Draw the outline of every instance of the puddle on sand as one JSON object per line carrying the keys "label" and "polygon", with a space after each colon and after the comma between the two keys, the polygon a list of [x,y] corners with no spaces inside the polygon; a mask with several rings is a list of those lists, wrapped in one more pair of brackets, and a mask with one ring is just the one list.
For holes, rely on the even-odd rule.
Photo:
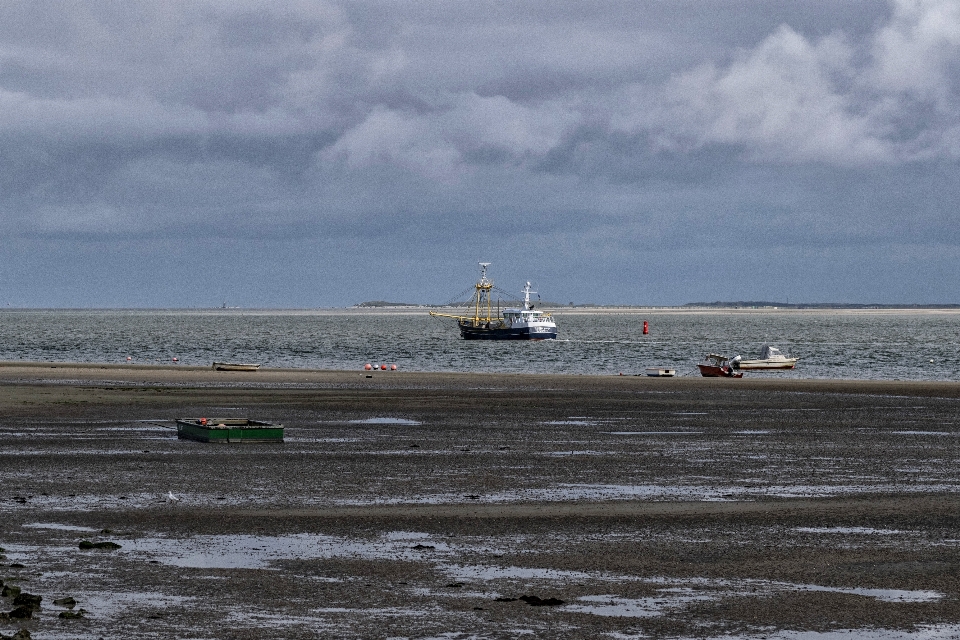
{"label": "puddle on sand", "polygon": [[542,501],[607,500],[624,500],[637,498],[658,499],[679,499],[705,501],[723,500],[732,490],[699,486],[628,485],[574,484],[563,484],[553,488],[523,490],[483,496],[484,501],[496,502],[537,500]]}
{"label": "puddle on sand", "polygon": [[331,607],[314,609],[309,612],[316,615],[285,615],[262,611],[232,611],[226,616],[229,622],[254,628],[276,627],[280,628],[305,627],[312,631],[321,630],[344,631],[344,620],[354,621],[360,618],[420,618],[446,612],[442,608],[418,606],[414,608],[393,607],[373,608],[359,608]]}
{"label": "puddle on sand", "polygon": [[[954,640],[960,637],[960,625],[953,624],[949,625],[924,625],[910,631],[887,629],[843,629],[825,632],[807,631],[788,631],[768,632],[752,635],[721,636],[705,637],[704,640],[749,640],[761,638],[768,640],[927,640]],[[614,635],[610,637],[621,637]]]}
{"label": "puddle on sand", "polygon": [[[641,498],[659,500],[681,499],[691,501],[725,501],[743,498],[741,488],[723,488],[699,486],[625,485],[587,485],[563,484],[555,487],[535,489],[521,489],[481,495],[474,499],[482,503],[506,503],[536,501],[551,502],[566,502],[580,500],[625,500]],[[471,499],[460,493],[444,494],[423,494],[407,497],[335,500],[334,504],[348,506],[399,504],[442,504],[463,503]],[[571,451],[542,454],[553,456],[570,456]],[[589,455],[595,452],[579,452],[580,455]]]}
{"label": "puddle on sand", "polygon": [[332,630],[337,627],[331,622],[321,617],[285,615],[264,612],[246,611],[231,611],[227,616],[226,621],[235,624],[259,628],[268,626],[272,628],[306,627],[316,630]]}
{"label": "puddle on sand", "polygon": [[98,531],[98,529],[87,527],[70,525],[55,523],[30,523],[21,525],[26,528],[46,529],[66,531],[87,532],[93,532]]}
{"label": "puddle on sand", "polygon": [[546,421],[539,422],[544,425],[573,426],[596,426],[602,424],[607,424],[624,421],[626,418],[607,417],[603,418],[588,416],[570,416],[565,419]]}
{"label": "puddle on sand", "polygon": [[449,565],[441,564],[437,567],[450,577],[465,580],[489,580],[512,579],[529,580],[533,579],[544,580],[578,580],[597,579],[598,575],[578,571],[509,566],[505,567],[492,565],[483,566],[473,565]]}
{"label": "puddle on sand", "polygon": [[941,436],[945,436],[958,435],[952,432],[930,431],[893,431],[889,433],[897,435],[920,435]]}
{"label": "puddle on sand", "polygon": [[[954,492],[960,489],[960,483],[941,483],[919,484],[909,487],[884,483],[867,484],[805,485],[768,485],[756,486],[757,482],[751,482],[751,486],[683,485],[653,485],[562,484],[550,487],[508,490],[481,495],[472,499],[484,503],[518,503],[534,501],[549,502],[566,502],[582,500],[603,501],[614,501],[640,499],[659,501],[677,500],[699,502],[751,501],[763,497],[801,498],[845,496],[866,493],[880,493],[895,490],[908,493]],[[390,497],[334,499],[328,503],[341,506],[391,505],[396,504],[453,504],[466,502],[468,497],[458,493],[427,493]],[[537,455],[556,457],[575,455],[603,455],[605,452],[581,451],[544,452]],[[392,452],[397,453],[423,452],[422,448]]]}
{"label": "puddle on sand", "polygon": [[398,425],[405,425],[412,426],[421,425],[422,423],[418,421],[409,419],[388,417],[375,417],[361,420],[354,420],[348,421],[352,424],[375,424]]}
{"label": "puddle on sand", "polygon": [[792,590],[842,593],[873,598],[882,602],[915,603],[923,603],[936,601],[944,597],[942,593],[930,590],[909,590],[827,587],[815,585],[784,585]]}
{"label": "puddle on sand", "polygon": [[[701,579],[681,580],[672,581],[676,586],[658,589],[656,595],[643,598],[627,598],[611,595],[585,596],[578,598],[577,602],[566,605],[565,610],[611,617],[656,617],[696,601],[716,600],[728,596],[765,597],[774,593],[816,591],[857,595],[875,599],[882,602],[921,603],[936,601],[944,597],[942,593],[926,590],[909,590],[832,587],[763,581],[759,580],[735,581]],[[639,582],[661,582],[670,583],[671,579],[638,579]],[[698,589],[681,585],[695,583]]]}
{"label": "puddle on sand", "polygon": [[700,435],[704,433],[701,431],[617,431],[613,432],[603,432],[612,435]]}
{"label": "puddle on sand", "polygon": [[[106,449],[98,448],[97,444],[98,440],[94,438],[72,438],[73,441],[83,440],[90,441],[90,448],[72,448],[56,449],[55,454],[62,456],[78,456],[82,455],[95,456],[113,456],[134,455],[138,456],[143,454],[142,449]],[[0,456],[46,456],[51,455],[51,452],[38,449],[12,449],[0,451]],[[155,438],[137,438],[137,440],[149,440]]]}
{"label": "puddle on sand", "polygon": [[607,451],[585,450],[572,450],[568,451],[564,451],[542,452],[537,455],[550,456],[564,456],[587,455],[612,455],[614,452]]}
{"label": "puddle on sand", "polygon": [[[136,615],[131,612],[139,610],[164,610],[171,609],[179,613],[196,601],[195,597],[172,595],[156,592],[115,592],[100,590],[88,593],[81,589],[71,592],[77,603],[75,608],[88,610],[90,617],[102,623],[105,620]],[[61,635],[54,630],[43,632],[43,638],[52,639],[77,640],[83,638],[97,639],[102,637],[101,632],[91,636],[76,630]],[[49,615],[55,615],[64,608],[54,605],[49,608]],[[48,609],[48,605],[44,603],[44,610]]]}
{"label": "puddle on sand", "polygon": [[714,596],[698,594],[692,590],[682,589],[663,591],[657,596],[635,599],[604,595],[579,597],[577,602],[566,606],[564,610],[601,616],[616,617],[654,617],[662,615],[669,610],[681,607],[691,602],[713,599]]}
{"label": "puddle on sand", "polygon": [[[68,497],[37,495],[31,497],[22,505],[6,501],[0,501],[0,513],[16,508],[20,510],[29,509],[37,510],[76,511],[86,512],[101,509],[116,508],[120,507],[134,509],[167,501],[164,494],[129,493],[121,495],[96,495],[80,494]],[[36,524],[36,528],[53,528],[46,525]]]}
{"label": "puddle on sand", "polygon": [[171,595],[159,593],[141,592],[113,592],[99,591],[90,595],[86,595],[81,592],[74,596],[78,603],[77,607],[82,607],[92,611],[96,611],[98,617],[114,617],[126,613],[135,608],[141,608],[164,609],[174,607],[180,609],[187,603],[196,599],[192,597]]}
{"label": "puddle on sand", "polygon": [[804,533],[836,534],[873,535],[897,535],[904,532],[896,530],[877,529],[866,527],[798,527],[794,530]]}
{"label": "puddle on sand", "polygon": [[412,608],[388,607],[390,608],[351,608],[330,607],[312,610],[317,613],[336,614],[363,615],[388,616],[415,616],[420,617],[431,613],[442,612],[442,609],[435,607],[428,609],[422,607]]}
{"label": "puddle on sand", "polygon": [[198,536],[180,540],[168,538],[142,538],[126,544],[121,552],[143,555],[167,565],[193,568],[226,569],[269,569],[272,562],[293,559],[312,559],[345,557],[369,559],[420,559],[424,553],[445,554],[451,552],[450,546],[443,542],[433,540],[430,535],[411,532],[392,532],[371,541],[353,540],[318,534],[299,534],[275,537],[248,535]]}

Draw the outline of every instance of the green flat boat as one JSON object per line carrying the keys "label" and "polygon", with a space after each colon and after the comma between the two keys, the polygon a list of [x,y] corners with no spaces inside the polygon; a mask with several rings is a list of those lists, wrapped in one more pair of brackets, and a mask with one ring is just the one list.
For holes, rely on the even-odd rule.
{"label": "green flat boat", "polygon": [[176,420],[178,436],[181,439],[187,439],[205,442],[228,443],[242,443],[283,442],[283,425],[240,418],[185,418]]}

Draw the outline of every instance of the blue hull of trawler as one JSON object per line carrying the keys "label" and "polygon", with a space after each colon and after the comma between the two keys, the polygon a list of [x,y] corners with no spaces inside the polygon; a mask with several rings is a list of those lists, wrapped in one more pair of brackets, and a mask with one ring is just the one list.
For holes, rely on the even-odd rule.
{"label": "blue hull of trawler", "polygon": [[465,339],[478,340],[536,340],[555,339],[557,335],[556,328],[539,327],[527,328],[491,328],[466,326],[460,325],[461,336]]}

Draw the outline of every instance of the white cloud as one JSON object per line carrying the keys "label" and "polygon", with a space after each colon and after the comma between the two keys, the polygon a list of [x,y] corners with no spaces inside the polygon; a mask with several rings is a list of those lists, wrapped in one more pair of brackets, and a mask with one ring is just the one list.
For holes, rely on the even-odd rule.
{"label": "white cloud", "polygon": [[34,222],[35,226],[40,232],[67,233],[76,232],[83,233],[110,234],[139,230],[135,222],[131,218],[128,211],[123,211],[114,206],[101,203],[92,203],[78,207],[74,204],[66,205],[45,205],[36,209]]}
{"label": "white cloud", "polygon": [[701,135],[705,141],[746,145],[749,155],[769,160],[802,161],[857,162],[884,160],[889,159],[889,152],[875,134],[866,118],[856,113],[851,97],[840,90],[849,72],[850,48],[841,37],[829,37],[814,44],[788,27],[782,27],[758,47],[723,71],[707,67],[682,77],[667,87],[668,104],[692,105],[695,109],[686,113],[688,126],[703,126]]}
{"label": "white cloud", "polygon": [[[326,157],[340,157],[353,167],[392,162],[430,176],[452,176],[474,162],[500,161],[509,165],[559,150],[577,128],[608,129],[613,136],[643,134],[663,147],[681,150],[717,144],[735,146],[750,161],[868,164],[957,155],[960,136],[957,77],[960,67],[960,5],[954,0],[894,0],[887,20],[858,38],[839,32],[814,38],[786,24],[739,50],[722,54],[708,32],[691,33],[643,20],[655,10],[645,5],[619,7],[620,18],[591,18],[589,10],[566,4],[561,12],[531,4],[509,11],[472,7],[459,17],[422,2],[410,7],[411,18],[387,5],[343,5],[302,0],[279,5],[252,0],[170,3],[161,10],[149,3],[125,3],[121,13],[111,4],[70,5],[54,2],[0,8],[0,130],[47,134],[58,139],[98,134],[107,139],[221,134],[251,138],[311,133],[338,140]],[[717,60],[691,65],[692,52],[710,52]],[[680,58],[687,66],[667,81],[659,80]],[[55,15],[47,27],[41,17]]]}
{"label": "white cloud", "polygon": [[198,133],[209,129],[207,115],[197,109],[175,105],[162,105],[154,101],[135,98],[85,97],[73,99],[54,99],[37,97],[21,92],[0,91],[0,132],[47,137],[64,142],[79,137],[95,137],[101,140],[133,140],[173,134]]}
{"label": "white cloud", "polygon": [[341,136],[338,141],[322,154],[326,160],[343,160],[352,170],[379,164],[396,164],[430,177],[439,178],[452,178],[462,160],[460,152],[429,126],[427,121],[415,116],[379,107],[371,112],[364,121]]}
{"label": "white cloud", "polygon": [[878,90],[907,93],[920,100],[935,100],[941,103],[950,100],[950,94],[957,89],[957,72],[960,68],[960,4],[954,0],[895,0],[892,20],[877,31],[872,48],[874,64],[865,77]]}
{"label": "white cloud", "polygon": [[501,96],[483,97],[468,93],[455,96],[452,102],[444,107],[421,114],[378,107],[361,123],[347,131],[323,155],[326,160],[342,160],[353,169],[376,164],[396,164],[428,177],[451,179],[468,169],[469,155],[494,155],[500,163],[521,163],[528,159],[541,157],[559,144],[568,130],[577,123],[577,116],[554,103],[531,106],[518,104]]}
{"label": "white cloud", "polygon": [[897,0],[891,20],[864,40],[855,43],[839,32],[812,41],[785,24],[753,48],[740,51],[729,64],[707,63],[676,76],[663,87],[632,86],[623,93],[628,110],[617,112],[611,120],[613,130],[648,133],[661,147],[680,150],[718,144],[740,147],[744,158],[751,161],[864,165],[958,156],[960,116],[957,75],[960,70],[960,5],[953,0]]}

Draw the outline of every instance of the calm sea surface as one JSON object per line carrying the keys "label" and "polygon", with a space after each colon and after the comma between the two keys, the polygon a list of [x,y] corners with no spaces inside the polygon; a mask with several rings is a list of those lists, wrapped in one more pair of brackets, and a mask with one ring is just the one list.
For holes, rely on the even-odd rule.
{"label": "calm sea surface", "polygon": [[[708,312],[554,313],[560,330],[558,340],[538,342],[463,341],[453,320],[431,318],[425,312],[380,314],[326,311],[170,310],[9,310],[0,312],[0,360],[96,362],[171,363],[175,357],[184,365],[208,365],[215,360],[261,363],[265,367],[360,369],[366,363],[394,363],[406,371],[464,371],[585,374],[597,375],[642,373],[646,366],[677,368],[678,375],[697,375],[695,365],[708,352],[757,357],[764,341],[801,360],[793,372],[746,372],[748,377],[944,380],[960,380],[960,312]],[[649,321],[650,335],[642,335],[643,320]]]}

